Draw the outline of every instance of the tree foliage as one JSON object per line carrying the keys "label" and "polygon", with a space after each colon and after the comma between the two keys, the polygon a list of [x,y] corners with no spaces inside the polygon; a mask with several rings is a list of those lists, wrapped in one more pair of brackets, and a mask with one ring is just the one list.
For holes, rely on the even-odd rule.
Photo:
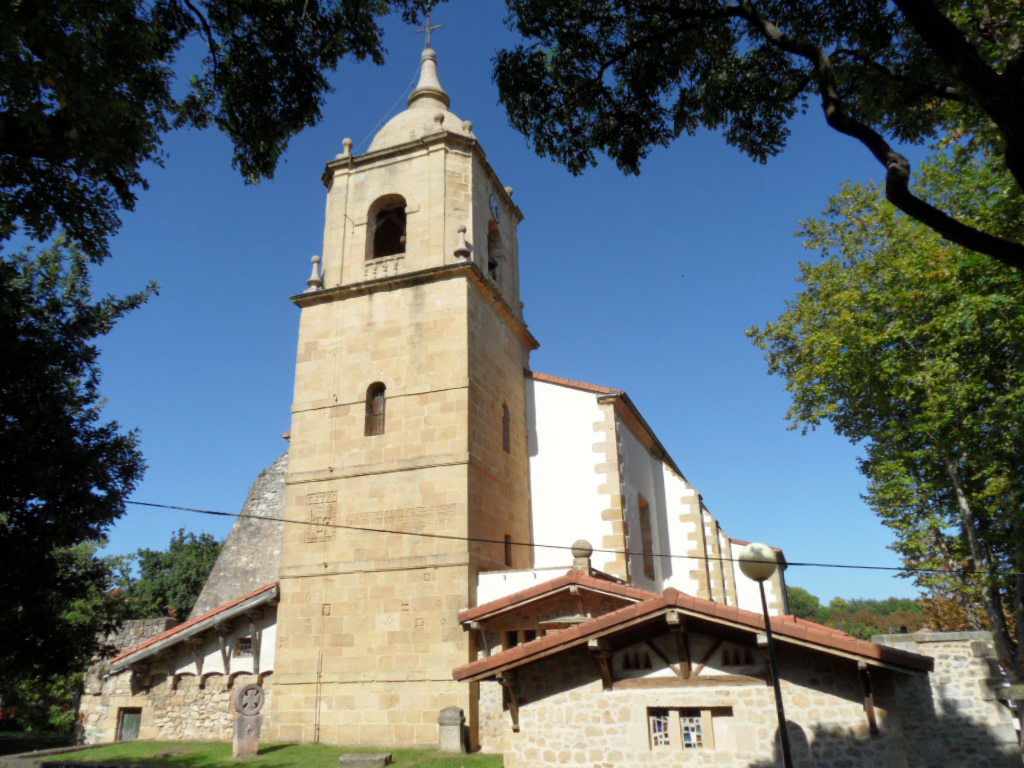
{"label": "tree foliage", "polygon": [[965,220],[938,198],[912,192],[909,163],[893,144],[953,137],[974,142],[999,157],[1017,194],[1024,185],[1024,19],[1018,0],[960,3],[949,0],[646,0],[508,0],[511,23],[528,41],[497,55],[495,79],[513,125],[527,136],[540,155],[550,155],[576,173],[595,163],[596,151],[607,153],[625,172],[636,173],[651,149],[703,128],[721,131],[727,142],[760,162],[780,152],[788,140],[790,119],[816,101],[829,126],[861,143],[886,170],[886,193],[890,202],[952,241],[1024,269],[1024,242]]}
{"label": "tree foliage", "polygon": [[787,593],[790,609],[795,616],[820,623],[846,632],[861,639],[869,639],[873,635],[880,634],[913,632],[921,629],[927,620],[925,608],[921,601],[912,599],[891,597],[883,600],[857,598],[848,600],[837,596],[826,606],[821,605],[819,598],[803,588],[796,586],[787,586]]}
{"label": "tree foliage", "polygon": [[[0,5],[0,242],[21,226],[33,240],[44,241],[60,227],[95,259],[107,254],[107,240],[119,227],[119,208],[133,209],[138,188],[144,188],[143,164],[162,161],[161,136],[172,127],[214,125],[234,143],[234,164],[249,182],[270,177],[293,134],[319,121],[325,97],[330,90],[326,75],[347,56],[382,64],[384,51],[378,17],[397,10],[412,22],[424,0],[238,0],[227,3],[210,0],[10,0]],[[183,98],[175,94],[175,58],[191,38],[199,38],[208,51]]]}
{"label": "tree foliage", "polygon": [[72,245],[60,242],[44,250],[0,258],[0,355],[6,372],[0,378],[0,507],[0,623],[4,628],[4,640],[0,645],[0,691],[25,674],[58,674],[78,667],[94,648],[89,611],[81,614],[74,609],[82,600],[92,600],[111,585],[110,566],[80,549],[87,542],[100,541],[107,526],[123,513],[125,501],[144,469],[134,433],[124,433],[116,422],[102,420],[95,338],[106,333],[120,317],[145,301],[153,288],[122,298],[109,297],[96,301],[90,295],[87,257]]}
{"label": "tree foliage", "polygon": [[172,537],[167,550],[139,549],[136,556],[139,574],[128,590],[127,596],[133,618],[145,618],[167,615],[183,618],[187,616],[198,598],[222,547],[222,543],[208,533],[197,535],[180,528]]}
{"label": "tree foliage", "polygon": [[[771,372],[783,376],[794,401],[788,415],[794,427],[813,428],[827,421],[839,434],[865,446],[860,468],[868,480],[866,500],[898,537],[894,547],[908,568],[940,570],[907,572],[936,601],[953,599],[972,628],[992,627],[1000,662],[1016,682],[1024,681],[1024,655],[1020,645],[1024,567],[1024,274],[942,241],[934,233],[886,205],[878,188],[849,184],[831,201],[824,218],[803,225],[806,246],[822,249],[822,262],[802,265],[803,290],[779,319],[750,333],[766,355]],[[920,183],[923,194],[938,198],[965,219],[1018,238],[1024,225],[1022,217],[1004,217],[1005,188],[991,161],[944,157],[925,166]]]}
{"label": "tree foliage", "polygon": [[123,557],[101,557],[97,554],[103,541],[88,541],[77,545],[61,549],[57,558],[66,578],[81,581],[82,588],[68,603],[55,609],[58,613],[51,618],[53,629],[64,636],[66,657],[53,658],[42,655],[18,659],[15,666],[4,654],[5,672],[0,687],[4,703],[16,713],[18,725],[24,730],[70,732],[75,722],[78,696],[85,670],[96,651],[102,651],[100,639],[128,615],[128,608],[118,589],[128,584],[128,559]]}

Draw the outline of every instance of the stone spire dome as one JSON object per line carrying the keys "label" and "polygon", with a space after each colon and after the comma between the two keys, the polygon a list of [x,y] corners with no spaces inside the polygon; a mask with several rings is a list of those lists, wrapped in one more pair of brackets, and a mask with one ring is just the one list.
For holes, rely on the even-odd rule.
{"label": "stone spire dome", "polygon": [[377,134],[367,151],[372,152],[410,142],[443,130],[448,132],[465,136],[473,136],[471,124],[462,120],[459,116],[449,111],[451,100],[441,83],[438,71],[436,50],[428,47],[422,51],[419,82],[408,99],[408,108],[388,121]]}
{"label": "stone spire dome", "polygon": [[443,109],[447,110],[450,105],[450,98],[440,82],[437,67],[437,54],[435,50],[428,47],[423,50],[421,57],[421,68],[419,81],[417,86],[409,97],[408,103],[410,107],[418,101],[428,99],[432,100]]}

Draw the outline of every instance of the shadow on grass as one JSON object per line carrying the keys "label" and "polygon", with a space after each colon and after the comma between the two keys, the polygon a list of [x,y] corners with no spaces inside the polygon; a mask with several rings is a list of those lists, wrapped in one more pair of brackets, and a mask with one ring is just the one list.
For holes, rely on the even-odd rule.
{"label": "shadow on grass", "polygon": [[66,735],[39,733],[28,733],[17,731],[0,731],[0,755],[6,755],[24,752],[68,746],[74,743],[71,735]]}
{"label": "shadow on grass", "polygon": [[46,759],[47,765],[53,768],[89,768],[90,764],[146,766],[153,768],[237,768],[241,764],[255,768],[337,768],[339,756],[343,753],[390,752],[397,768],[502,768],[502,756],[489,754],[453,755],[429,749],[393,749],[378,747],[342,747],[325,745],[276,743],[261,746],[258,755],[242,760],[231,758],[231,745],[223,742],[151,742],[137,741],[114,744],[75,753],[68,753]]}

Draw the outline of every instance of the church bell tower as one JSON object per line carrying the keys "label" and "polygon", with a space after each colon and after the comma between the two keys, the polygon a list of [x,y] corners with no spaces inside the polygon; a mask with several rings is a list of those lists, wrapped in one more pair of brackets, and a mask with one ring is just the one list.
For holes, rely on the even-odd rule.
{"label": "church bell tower", "polygon": [[464,709],[472,729],[476,718],[475,689],[452,681],[451,670],[475,658],[470,638],[460,627],[456,612],[474,604],[478,571],[532,566],[531,539],[524,372],[536,343],[522,320],[516,229],[523,216],[488,162],[470,123],[454,114],[438,76],[436,52],[423,51],[420,78],[405,110],[384,125],[364,155],[354,155],[350,139],[322,176],[328,190],[322,267],[315,263],[308,290],[292,299],[301,309],[287,489],[287,524],[283,547],[270,739],[389,745],[435,744],[439,710],[454,705]]}

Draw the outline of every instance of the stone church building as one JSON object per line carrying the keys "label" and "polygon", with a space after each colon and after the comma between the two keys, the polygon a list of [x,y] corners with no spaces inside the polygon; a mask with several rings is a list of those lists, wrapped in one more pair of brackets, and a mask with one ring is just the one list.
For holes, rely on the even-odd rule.
{"label": "stone church building", "polygon": [[[529,353],[538,346],[522,315],[517,228],[524,215],[489,161],[471,123],[454,114],[428,47],[408,107],[382,127],[365,154],[354,155],[351,140],[326,167],[327,206],[322,261],[316,258],[305,290],[291,299],[302,309],[288,452],[260,476],[189,620],[125,648],[91,671],[81,702],[82,739],[230,739],[232,691],[243,684],[261,683],[269,701],[263,740],[394,746],[437,744],[439,712],[454,705],[465,712],[467,747],[506,752],[508,765],[772,765],[775,736],[758,589],[733,563],[742,542],[724,530],[625,392],[531,370]],[[866,642],[787,616],[782,568],[765,587],[780,642],[781,677],[793,726],[807,735],[806,749],[828,742],[812,765],[932,765],[913,756],[939,731],[942,712],[929,693],[930,656]],[[956,731],[960,744],[982,756],[993,729],[1005,725],[1000,705],[992,697]],[[1005,765],[1000,746],[971,765]]]}

